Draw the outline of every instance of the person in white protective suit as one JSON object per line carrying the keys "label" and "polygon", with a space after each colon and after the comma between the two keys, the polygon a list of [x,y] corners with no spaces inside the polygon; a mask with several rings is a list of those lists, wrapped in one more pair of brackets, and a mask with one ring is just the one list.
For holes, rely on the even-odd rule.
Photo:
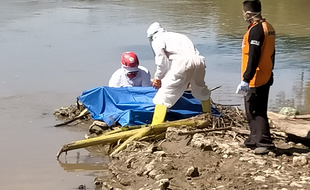
{"label": "person in white protective suit", "polygon": [[149,71],[144,67],[139,65],[139,60],[137,56],[134,52],[124,52],[121,57],[121,68],[115,71],[111,77],[109,81],[109,87],[130,87],[137,86],[141,87],[152,86],[151,81],[151,76]]}
{"label": "person in white protective suit", "polygon": [[151,43],[152,48],[155,54],[155,63],[157,67],[152,82],[152,86],[157,89],[159,89],[154,98],[153,97],[153,102],[155,105],[155,109],[153,117],[152,124],[162,123],[165,118],[167,109],[173,106],[182,95],[187,88],[189,83],[191,85],[192,95],[197,99],[201,100],[203,112],[211,112],[210,103],[210,92],[204,80],[206,71],[205,70],[206,67],[204,57],[200,55],[198,50],[194,46],[191,40],[186,36],[182,34],[173,32],[167,32],[157,21],[156,23],[151,24],[147,31],[147,36]]}

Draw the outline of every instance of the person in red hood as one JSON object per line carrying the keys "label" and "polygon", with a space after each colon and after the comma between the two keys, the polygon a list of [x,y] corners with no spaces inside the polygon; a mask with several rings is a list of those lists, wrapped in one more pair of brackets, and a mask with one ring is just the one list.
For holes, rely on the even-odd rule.
{"label": "person in red hood", "polygon": [[121,68],[114,72],[109,81],[109,87],[135,87],[133,86],[143,87],[152,86],[150,72],[144,67],[139,65],[139,60],[137,56],[134,52],[124,52],[121,57]]}

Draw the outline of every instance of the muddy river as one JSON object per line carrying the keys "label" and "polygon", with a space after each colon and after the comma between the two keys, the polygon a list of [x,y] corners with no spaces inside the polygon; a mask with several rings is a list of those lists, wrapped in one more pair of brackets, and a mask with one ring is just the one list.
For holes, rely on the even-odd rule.
{"label": "muddy river", "polygon": [[[147,0],[143,1],[133,0],[0,0],[0,127],[1,131],[0,146],[0,189],[6,190],[17,189],[29,190],[40,189],[48,190],[61,189],[74,189],[85,184],[88,189],[94,189],[92,183],[96,174],[105,172],[108,159],[91,155],[85,150],[73,151],[61,157],[61,163],[56,161],[55,156],[63,144],[84,138],[85,129],[76,127],[52,127],[58,122],[53,115],[55,109],[75,103],[76,98],[85,90],[107,84],[111,75],[120,65],[120,56],[125,51],[134,51],[138,56],[141,64],[154,73],[155,69],[152,51],[146,36],[146,31],[151,22],[158,21],[169,31],[184,33],[191,38],[201,53],[206,57],[207,69],[206,81],[209,87],[223,86],[212,94],[212,98],[215,102],[223,104],[242,104],[242,98],[234,93],[240,79],[241,40],[248,27],[242,17],[241,0],[186,0],[164,1]],[[310,17],[307,13],[310,9],[310,0],[262,0],[263,16],[273,25],[277,32],[276,49],[275,81],[270,93],[269,110],[277,111],[284,106],[294,106],[302,113],[310,113],[310,27],[308,23]]]}

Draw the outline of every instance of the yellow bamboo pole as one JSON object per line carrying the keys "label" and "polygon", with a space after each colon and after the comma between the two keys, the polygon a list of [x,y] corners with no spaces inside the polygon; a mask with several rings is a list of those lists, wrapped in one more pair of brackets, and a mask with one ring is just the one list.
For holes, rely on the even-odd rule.
{"label": "yellow bamboo pole", "polygon": [[155,134],[156,135],[152,134],[154,135],[145,136],[139,139],[139,141],[151,141],[149,140],[155,141],[164,139],[166,134],[164,131],[163,133],[161,133],[157,135]]}
{"label": "yellow bamboo pole", "polygon": [[92,138],[86,139],[81,140],[72,142],[63,146],[61,150],[59,151],[57,155],[57,159],[58,159],[61,153],[66,152],[72,150],[83,148],[90,146],[98,145],[100,144],[115,143],[120,139],[126,139],[135,134],[142,129],[135,129],[137,130],[132,130],[121,133],[117,133],[109,135],[104,135]]}
{"label": "yellow bamboo pole", "polygon": [[136,140],[143,137],[142,135],[157,135],[162,133],[165,132],[168,127],[194,126],[194,127],[206,125],[210,122],[210,120],[203,118],[197,117],[193,117],[195,118],[184,119],[175,121],[167,122],[155,125],[150,126],[148,125],[141,125],[139,129],[129,130],[112,134],[98,136],[93,138],[76,141],[70,143],[63,146],[56,156],[57,160],[61,154],[68,151],[87,147],[102,144],[111,144],[115,143],[120,139],[125,140],[134,135],[139,134],[141,135],[139,137],[139,135],[132,137]]}
{"label": "yellow bamboo pole", "polygon": [[138,129],[143,127],[147,127],[149,125],[139,125],[135,126],[125,126],[115,130],[109,131],[105,133],[101,134],[104,135],[109,135],[118,133],[131,130]]}
{"label": "yellow bamboo pole", "polygon": [[128,144],[133,141],[136,140],[137,140],[143,137],[148,135],[151,131],[153,128],[151,125],[150,127],[146,127],[144,128],[134,135],[130,137],[124,142],[116,149],[110,154],[111,157],[117,153],[125,148],[126,148],[127,144]]}

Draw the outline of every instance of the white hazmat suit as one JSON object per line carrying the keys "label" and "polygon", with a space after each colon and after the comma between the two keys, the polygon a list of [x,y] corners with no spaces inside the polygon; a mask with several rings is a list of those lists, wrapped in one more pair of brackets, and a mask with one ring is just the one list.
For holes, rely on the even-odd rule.
{"label": "white hazmat suit", "polygon": [[135,77],[131,79],[127,76],[127,73],[130,72],[128,69],[122,67],[114,72],[109,81],[109,87],[131,87],[136,86],[143,87],[152,86],[151,81],[151,77],[150,73],[146,68],[142,66],[139,66],[132,70],[132,67],[131,70],[136,72],[137,70],[137,73]]}
{"label": "white hazmat suit", "polygon": [[207,87],[204,80],[206,67],[204,57],[199,55],[199,51],[194,46],[191,40],[186,36],[182,34],[161,30],[153,35],[151,44],[155,54],[155,63],[157,67],[154,77],[156,79],[162,80],[162,85],[159,89],[153,100],[154,104],[164,105],[168,108],[172,107],[182,95],[190,82],[191,85],[192,93],[194,97],[202,101],[210,100],[210,92]]}

